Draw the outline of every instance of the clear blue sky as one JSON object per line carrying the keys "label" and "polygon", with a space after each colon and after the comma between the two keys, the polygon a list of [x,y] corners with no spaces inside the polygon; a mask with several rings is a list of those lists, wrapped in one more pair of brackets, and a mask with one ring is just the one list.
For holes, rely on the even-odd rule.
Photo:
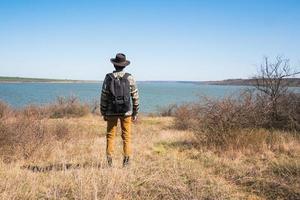
{"label": "clear blue sky", "polygon": [[291,65],[300,65],[300,0],[200,0],[149,0],[145,1],[85,0],[0,0],[0,76],[15,76],[99,80],[103,79],[105,74],[113,69],[109,61],[118,52],[124,52],[132,63],[126,70],[135,75],[137,80],[217,80],[231,78],[244,78],[251,77],[256,71],[263,57],[270,56],[283,55],[291,59]]}

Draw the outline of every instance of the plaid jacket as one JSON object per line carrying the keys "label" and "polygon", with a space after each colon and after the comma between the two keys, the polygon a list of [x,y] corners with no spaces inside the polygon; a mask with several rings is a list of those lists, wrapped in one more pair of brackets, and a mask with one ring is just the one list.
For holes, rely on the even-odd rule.
{"label": "plaid jacket", "polygon": [[[109,104],[111,104],[109,97],[110,92],[109,89],[109,84],[108,82],[109,78],[108,73],[105,78],[102,86],[101,99],[100,109],[103,116],[120,115],[124,115],[124,114],[120,113],[114,113],[110,108]],[[132,100],[132,110],[125,113],[125,115],[125,116],[136,115],[138,114],[139,108],[139,97],[137,85],[132,75],[131,75],[127,77],[130,84],[130,88]],[[114,77],[123,77],[125,74],[125,72],[123,71],[114,71],[113,73]]]}

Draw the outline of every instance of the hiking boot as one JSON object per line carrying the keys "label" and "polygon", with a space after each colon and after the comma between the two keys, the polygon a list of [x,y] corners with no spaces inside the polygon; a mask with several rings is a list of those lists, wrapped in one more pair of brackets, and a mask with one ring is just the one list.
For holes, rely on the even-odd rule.
{"label": "hiking boot", "polygon": [[125,167],[129,165],[129,156],[125,156],[123,160],[123,167]]}
{"label": "hiking boot", "polygon": [[107,160],[109,168],[110,166],[111,168],[113,163],[112,162],[112,157],[111,156],[107,156]]}

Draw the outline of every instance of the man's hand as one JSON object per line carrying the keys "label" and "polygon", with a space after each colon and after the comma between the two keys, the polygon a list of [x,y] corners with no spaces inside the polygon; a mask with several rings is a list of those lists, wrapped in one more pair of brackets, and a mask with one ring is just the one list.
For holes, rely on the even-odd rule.
{"label": "man's hand", "polygon": [[135,122],[137,121],[137,116],[135,115],[132,116],[132,121]]}

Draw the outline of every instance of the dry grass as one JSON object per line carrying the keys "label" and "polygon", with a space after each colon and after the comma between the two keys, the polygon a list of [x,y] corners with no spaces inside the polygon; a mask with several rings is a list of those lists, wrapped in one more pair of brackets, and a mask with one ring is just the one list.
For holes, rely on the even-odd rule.
{"label": "dry grass", "polygon": [[[72,124],[65,119],[73,117],[73,121],[77,118],[90,115],[89,105],[80,103],[76,97],[59,98],[59,97],[56,102],[45,106],[31,105],[25,107],[21,109],[14,109],[2,102],[0,102],[0,156],[2,157],[2,161],[6,163],[13,162],[21,159],[29,160],[36,157],[41,158],[45,160],[51,153],[56,144],[64,144],[71,139],[71,137],[81,138],[79,131],[83,128],[82,126],[78,127],[82,122],[82,118],[77,124]],[[95,129],[89,121],[89,129],[94,128]]]}
{"label": "dry grass", "polygon": [[9,106],[10,105],[8,105],[5,103],[1,101],[0,102],[0,119],[7,117],[10,113],[11,115],[11,110]]}
{"label": "dry grass", "polygon": [[[256,105],[251,104],[251,99],[247,98],[237,103],[231,99],[221,102],[208,101],[206,106],[200,106],[195,104],[191,106],[181,106],[176,109],[176,118],[170,117],[153,117],[141,116],[139,122],[134,125],[133,132],[134,155],[131,166],[125,169],[121,167],[122,157],[122,139],[118,136],[116,154],[114,158],[114,168],[108,168],[106,163],[105,148],[106,144],[105,135],[106,130],[105,123],[100,116],[91,114],[87,111],[82,112],[82,108],[86,106],[72,100],[60,100],[56,103],[45,107],[29,106],[21,110],[13,110],[5,104],[0,104],[1,117],[0,126],[0,179],[5,181],[0,181],[0,199],[206,199],[300,199],[300,138],[297,132],[276,131],[260,128],[259,123],[256,119],[257,115],[244,114],[250,111]],[[166,115],[170,115],[171,108],[166,110]]]}
{"label": "dry grass", "polygon": [[[122,146],[121,137],[117,137],[116,150],[113,169],[107,167],[105,157],[105,122],[98,116],[90,115],[79,118],[71,118],[57,119],[45,118],[41,119],[32,117],[26,120],[22,120],[15,116],[1,121],[1,135],[0,190],[0,199],[161,199],[299,199],[300,195],[299,170],[300,140],[295,136],[282,132],[272,132],[262,129],[255,132],[242,134],[232,142],[232,146],[225,151],[219,151],[211,146],[205,145],[205,139],[201,142],[192,132],[173,129],[174,118],[170,117],[141,117],[139,122],[133,126],[133,137],[134,151],[131,166],[125,169],[121,167],[122,157]],[[15,132],[25,134],[27,141],[23,137],[10,152],[4,146],[3,133],[8,130],[11,135]],[[247,146],[241,137],[258,141],[249,143],[257,146]],[[30,144],[25,151],[21,148],[22,144]],[[33,152],[28,156],[22,156],[25,152]],[[7,155],[14,156],[8,162]],[[12,136],[11,141],[15,142]]]}

